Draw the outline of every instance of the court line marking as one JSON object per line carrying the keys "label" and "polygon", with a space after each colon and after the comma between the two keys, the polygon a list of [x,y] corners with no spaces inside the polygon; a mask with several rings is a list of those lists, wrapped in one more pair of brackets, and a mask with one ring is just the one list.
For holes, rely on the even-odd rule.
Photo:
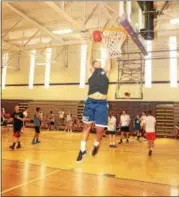
{"label": "court line marking", "polygon": [[58,172],[63,171],[60,169],[58,170],[56,170],[43,176],[39,177],[35,179],[33,179],[29,181],[27,181],[23,183],[18,185],[5,190],[0,193],[3,194],[18,188],[23,186],[26,185],[27,185],[34,182],[49,176]]}

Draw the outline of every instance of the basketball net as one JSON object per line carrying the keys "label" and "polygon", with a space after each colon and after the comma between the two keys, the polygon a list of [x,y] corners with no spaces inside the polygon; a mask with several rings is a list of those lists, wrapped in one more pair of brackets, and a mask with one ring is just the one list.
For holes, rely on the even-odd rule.
{"label": "basketball net", "polygon": [[103,44],[104,46],[107,50],[109,54],[110,58],[117,58],[121,56],[121,49],[122,45],[127,37],[127,35],[128,35],[126,30],[121,27],[113,27],[109,29],[106,29],[104,30],[102,36],[103,34]]}

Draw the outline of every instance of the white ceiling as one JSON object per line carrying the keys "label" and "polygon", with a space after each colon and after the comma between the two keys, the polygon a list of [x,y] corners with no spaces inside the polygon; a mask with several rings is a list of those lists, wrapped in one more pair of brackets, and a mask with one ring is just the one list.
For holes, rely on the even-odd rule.
{"label": "white ceiling", "polygon": [[[82,42],[80,31],[84,28],[83,21],[89,19],[86,23],[85,28],[89,30],[90,34],[95,29],[104,29],[105,25],[110,26],[116,24],[116,19],[118,15],[119,5],[119,1],[87,1],[84,5],[83,1],[64,1],[57,2],[51,1],[24,1],[26,2],[18,1],[8,1],[2,3],[2,29],[3,51],[15,51],[38,48],[43,48],[56,46],[78,44]],[[161,36],[166,37],[173,35],[178,35],[179,31],[179,24],[175,25],[170,25],[170,20],[173,18],[179,18],[179,2],[174,1],[169,3],[166,9],[164,10],[162,15],[155,20],[156,42],[162,40]],[[133,27],[137,22],[138,6],[136,1],[132,1],[132,19]],[[53,30],[64,29],[69,29],[73,29],[73,33],[60,35],[56,35],[52,33]],[[155,2],[155,6],[158,11],[164,3],[164,1]],[[84,18],[84,11],[86,17]]]}

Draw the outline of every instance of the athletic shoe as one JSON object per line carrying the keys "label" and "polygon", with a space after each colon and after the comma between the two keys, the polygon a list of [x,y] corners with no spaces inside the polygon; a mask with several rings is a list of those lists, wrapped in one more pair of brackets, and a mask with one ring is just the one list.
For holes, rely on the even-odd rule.
{"label": "athletic shoe", "polygon": [[126,143],[129,143],[129,140],[127,138]]}
{"label": "athletic shoe", "polygon": [[97,155],[99,149],[99,145],[97,146],[93,146],[91,150],[91,156],[93,156],[93,157]]}
{"label": "athletic shoe", "polygon": [[109,147],[113,147],[114,146],[110,144]]}
{"label": "athletic shoe", "polygon": [[12,144],[9,148],[13,150],[15,149],[15,148]]}
{"label": "athletic shoe", "polygon": [[21,144],[18,144],[16,148],[19,149],[21,148]]}
{"label": "athletic shoe", "polygon": [[137,136],[136,140],[139,140],[140,138],[140,136]]}
{"label": "athletic shoe", "polygon": [[116,148],[118,146],[114,144],[114,145],[111,146],[114,148]]}
{"label": "athletic shoe", "polygon": [[37,143],[36,142],[35,140],[32,140],[32,143],[33,145]]}
{"label": "athletic shoe", "polygon": [[123,142],[124,141],[120,140],[119,144],[122,144]]}
{"label": "athletic shoe", "polygon": [[83,158],[86,154],[86,151],[82,151],[80,150],[76,161],[78,162],[82,162]]}
{"label": "athletic shoe", "polygon": [[38,140],[37,139],[36,144],[42,143]]}
{"label": "athletic shoe", "polygon": [[149,150],[148,155],[151,156],[152,156],[152,150]]}

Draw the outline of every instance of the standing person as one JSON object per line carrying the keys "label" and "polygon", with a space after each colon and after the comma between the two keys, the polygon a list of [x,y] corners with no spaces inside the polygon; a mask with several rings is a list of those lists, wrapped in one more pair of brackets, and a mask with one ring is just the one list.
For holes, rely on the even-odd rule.
{"label": "standing person", "polygon": [[102,62],[97,61],[93,61],[95,62],[91,63],[92,51],[92,42],[90,42],[88,48],[89,49],[88,54],[87,62],[89,77],[88,83],[89,83],[88,99],[86,100],[83,115],[84,128],[83,129],[83,135],[82,139],[79,153],[77,158],[77,162],[81,162],[83,158],[83,157],[86,153],[86,145],[92,124],[94,122],[96,126],[96,133],[97,133],[95,141],[91,151],[91,156],[95,156],[98,152],[100,145],[104,132],[104,128],[107,127],[108,121],[108,111],[107,98],[109,82],[109,79],[108,79],[111,68],[111,65],[109,60],[108,59],[108,63],[105,63],[106,68],[102,68],[101,63]]}
{"label": "standing person", "polygon": [[36,144],[40,143],[39,138],[40,133],[41,119],[40,110],[42,110],[38,107],[37,106],[36,111],[34,115],[34,124],[35,132],[34,137],[32,141],[32,144]]}
{"label": "standing person", "polygon": [[59,117],[60,123],[59,121],[60,126],[63,126],[64,117],[65,113],[63,109],[62,108],[59,112]]}
{"label": "standing person", "polygon": [[128,137],[129,139],[129,131],[130,117],[127,113],[125,109],[124,111],[123,109],[122,114],[120,118],[121,132],[121,138],[119,144],[123,143],[124,132],[126,134],[126,138],[127,138],[126,142],[128,143],[129,141]]}
{"label": "standing person", "polygon": [[13,144],[8,148],[11,148],[13,151],[15,148],[15,146],[17,142],[17,147],[16,147],[17,149],[21,148],[21,144],[20,139],[22,127],[23,127],[24,117],[22,112],[20,112],[19,107],[19,105],[15,105],[14,113],[11,115],[11,119],[8,121],[12,121],[13,119],[13,133],[14,131],[13,138]]}
{"label": "standing person", "polygon": [[111,147],[115,148],[116,146],[115,140],[116,130],[116,124],[117,120],[113,113],[112,112],[109,114],[108,121],[108,132],[107,132],[109,135],[109,143],[110,141],[109,147]]}
{"label": "standing person", "polygon": [[149,151],[148,153],[150,157],[152,155],[152,151],[154,147],[154,142],[156,138],[155,131],[156,120],[154,116],[152,116],[152,111],[148,111],[148,116],[146,118],[144,123],[144,127],[146,132],[146,136],[148,143],[148,147]]}
{"label": "standing person", "polygon": [[50,111],[49,119],[50,121],[50,130],[54,130],[55,126],[55,117],[53,113],[53,111]]}
{"label": "standing person", "polygon": [[134,121],[135,128],[135,132],[137,136],[137,140],[139,140],[140,136],[140,117],[141,116],[137,115]]}
{"label": "standing person", "polygon": [[66,131],[70,132],[71,131],[72,133],[72,115],[70,111],[67,112],[66,122],[66,126],[64,131]]}
{"label": "standing person", "polygon": [[140,129],[141,137],[142,135],[145,139],[145,125],[144,125],[147,115],[146,117],[146,112],[142,112],[142,115],[140,119]]}

